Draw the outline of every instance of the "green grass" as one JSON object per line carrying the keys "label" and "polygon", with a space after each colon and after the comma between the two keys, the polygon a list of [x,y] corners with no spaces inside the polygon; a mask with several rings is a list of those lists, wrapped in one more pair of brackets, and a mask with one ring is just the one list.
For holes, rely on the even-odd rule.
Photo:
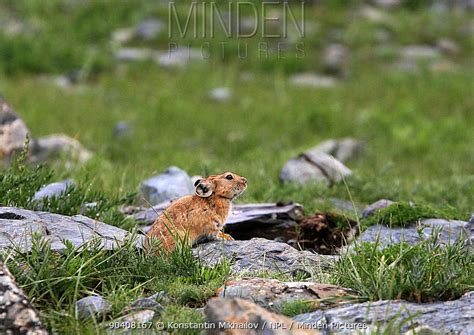
{"label": "green grass", "polygon": [[[24,254],[19,251],[4,252],[3,256],[17,280],[40,310],[42,318],[53,331],[67,330],[74,333],[92,333],[100,329],[104,330],[110,322],[126,314],[127,308],[134,299],[161,291],[165,291],[171,302],[156,322],[179,322],[185,320],[198,323],[202,321],[202,315],[194,309],[205,306],[206,302],[230,276],[230,262],[226,261],[212,268],[205,267],[194,257],[190,248],[178,240],[176,250],[169,254],[163,253],[159,256],[138,250],[129,241],[114,251],[101,250],[98,241],[92,241],[87,248],[76,248],[66,241],[66,250],[60,254],[52,251],[48,243],[35,235],[31,253]],[[377,243],[356,245],[354,253],[344,254],[334,267],[326,271],[315,268],[293,277],[281,274],[260,273],[253,276],[279,279],[284,281],[303,280],[332,283],[355,290],[360,296],[359,300],[402,299],[420,302],[455,299],[474,287],[472,268],[474,254],[460,242],[443,247],[437,241],[435,232],[432,238],[413,246],[398,244],[380,250]],[[44,167],[25,166],[23,162],[26,153],[25,149],[8,170],[0,174],[0,179],[15,192],[4,192],[0,204],[37,209],[39,205],[44,206],[50,211],[72,216],[81,212],[81,203],[100,198],[101,204],[91,216],[118,226],[131,227],[117,208],[117,200],[98,193],[90,193],[83,187],[70,188],[63,195],[40,204],[32,202],[31,197],[44,181],[51,179],[55,175]],[[424,217],[448,217],[449,213],[442,213],[429,207],[403,203],[395,203],[362,222],[364,226],[377,223],[399,226]],[[81,322],[76,317],[74,303],[82,297],[91,294],[101,294],[113,303],[113,311],[106,315]],[[318,308],[314,301],[293,301],[282,304],[280,313],[290,316],[312,311]],[[88,198],[91,194],[97,197]]]}
{"label": "green grass", "polygon": [[[97,153],[97,158],[82,167],[76,166],[70,171],[59,168],[59,177],[93,175],[91,182],[96,189],[107,189],[119,194],[136,191],[141,180],[163,170],[170,165],[178,165],[192,174],[205,174],[229,170],[242,174],[249,179],[249,188],[241,202],[255,201],[294,200],[302,203],[311,211],[322,206],[321,198],[332,196],[348,199],[345,188],[337,185],[329,190],[324,185],[309,185],[303,189],[278,183],[278,172],[287,159],[327,138],[353,136],[366,141],[366,153],[347,164],[355,171],[355,176],[348,182],[356,202],[364,204],[383,198],[420,203],[426,202],[436,207],[451,205],[466,217],[472,212],[474,181],[472,176],[473,154],[469,139],[473,119],[469,99],[462,99],[470,94],[469,77],[466,73],[444,76],[423,76],[415,80],[392,73],[364,74],[331,91],[300,90],[288,87],[283,78],[263,75],[259,81],[238,86],[236,69],[217,69],[212,73],[199,66],[184,72],[146,71],[139,68],[114,77],[105,76],[99,85],[84,89],[82,93],[62,92],[58,88],[28,79],[14,79],[0,85],[8,99],[29,125],[35,137],[61,131],[78,138],[84,145]],[[225,84],[233,88],[236,99],[233,104],[215,104],[207,99],[207,91],[212,87]],[[112,136],[113,125],[120,120],[126,120],[132,124],[135,133],[130,140],[115,141]],[[274,90],[282,86],[285,94]],[[369,83],[365,87],[358,82]],[[409,91],[417,91],[414,97]]]}
{"label": "green grass", "polygon": [[[106,222],[110,224],[127,228],[132,228],[135,224],[132,219],[128,218],[120,212],[120,206],[129,203],[133,201],[133,193],[127,196],[121,197],[92,189],[87,177],[75,184],[69,185],[64,192],[57,196],[48,197],[37,201],[33,199],[34,194],[44,186],[52,181],[54,177],[54,171],[43,165],[32,166],[28,165],[25,161],[28,149],[28,142],[26,142],[24,148],[17,156],[13,158],[11,166],[7,169],[0,172],[0,206],[20,207],[32,210],[38,210],[70,216],[80,214]],[[92,205],[85,205],[95,203]]]}
{"label": "green grass", "polygon": [[292,301],[287,301],[283,302],[279,312],[284,315],[291,317],[301,314],[311,312],[319,308],[314,304],[316,303],[312,301],[300,300],[294,300]]}
{"label": "green grass", "polygon": [[[99,240],[94,240],[82,247],[74,247],[69,241],[65,241],[66,249],[60,253],[52,251],[49,243],[38,235],[34,235],[32,241],[32,252],[22,254],[20,249],[3,250],[0,255],[19,283],[31,298],[33,303],[41,312],[41,317],[50,330],[60,333],[64,332],[80,334],[104,332],[110,322],[128,313],[130,303],[137,298],[164,291],[170,300],[158,321],[167,322],[192,319],[199,315],[193,308],[202,307],[230,275],[230,263],[225,261],[211,268],[204,266],[194,257],[191,249],[181,241],[176,242],[177,246],[174,252],[157,255],[136,248],[133,242],[136,233],[133,228],[131,238],[113,251],[102,250]],[[100,203],[84,214],[115,225],[130,229],[136,225],[119,212],[118,206],[123,202],[99,192],[91,192],[81,184],[67,189],[65,193],[60,196],[38,203],[30,200],[35,192],[55,175],[43,166],[33,167],[24,165],[25,149],[8,170],[0,172],[1,187],[6,191],[1,193],[0,205],[17,206],[35,210],[39,209],[67,215],[76,215],[83,211],[83,204],[93,200]],[[82,321],[77,318],[74,306],[76,301],[91,294],[101,294],[113,304],[112,313]]]}
{"label": "green grass", "polygon": [[53,176],[52,172],[47,170],[40,166],[33,168],[24,165],[27,153],[28,143],[27,141],[24,148],[17,158],[13,160],[7,171],[0,171],[0,205],[5,206],[14,206],[33,209],[35,206],[33,199],[34,194],[44,185],[50,182]]}
{"label": "green grass", "polygon": [[396,227],[403,227],[416,222],[421,219],[432,218],[459,219],[458,218],[462,217],[454,208],[436,209],[426,205],[418,205],[413,203],[400,202],[391,204],[387,207],[377,211],[373,215],[361,220],[364,227],[379,224]]}
{"label": "green grass", "polygon": [[[353,200],[358,208],[385,197],[398,203],[361,222],[363,227],[377,223],[401,226],[424,217],[468,219],[474,211],[474,148],[472,141],[474,119],[472,93],[472,40],[460,31],[473,15],[459,12],[437,13],[422,7],[423,1],[405,1],[402,8],[389,11],[385,22],[370,22],[352,14],[361,1],[324,1],[322,6],[306,7],[307,35],[302,39],[307,49],[305,58],[259,59],[253,55],[261,37],[246,40],[251,56],[245,60],[237,59],[238,41],[218,33],[210,49],[215,52],[220,41],[228,41],[228,58],[194,63],[184,69],[164,69],[153,63],[121,64],[112,58],[116,47],[109,43],[113,30],[131,26],[152,15],[167,20],[167,8],[161,2],[142,0],[112,2],[16,1],[8,0],[0,3],[0,19],[14,17],[23,21],[27,31],[13,36],[0,32],[0,92],[27,124],[35,138],[57,132],[76,138],[96,155],[84,165],[57,161],[43,167],[25,166],[19,161],[0,171],[0,204],[55,212],[70,215],[84,212],[83,203],[96,202],[100,205],[86,210],[86,215],[132,231],[136,223],[122,216],[117,207],[134,201],[140,182],[174,164],[196,176],[231,170],[248,178],[250,188],[237,202],[295,201],[304,205],[307,215],[317,211],[336,211],[331,198]],[[7,257],[7,262],[51,330],[59,333],[94,334],[104,332],[108,321],[121,317],[131,300],[164,290],[171,299],[159,321],[202,321],[202,316],[197,311],[229,275],[229,263],[212,270],[196,262],[186,247],[166,257],[150,256],[125,245],[112,253],[92,247],[90,251],[71,248],[62,255],[52,252],[38,239],[31,254]],[[367,245],[358,246],[358,253],[343,257],[331,271],[312,270],[294,277],[264,273],[258,275],[285,280],[311,280],[351,287],[367,300],[402,298],[417,301],[455,298],[473,287],[472,256],[456,244],[443,248],[428,241],[414,247],[396,245],[383,250]],[[355,172],[345,183],[328,186],[316,183],[303,186],[279,183],[278,176],[281,167],[290,158],[324,140],[341,137],[355,137],[365,144],[364,152],[345,163]],[[458,66],[453,72],[436,72],[423,65],[414,74],[393,69],[399,47],[412,44],[434,45],[443,36],[458,42],[460,54],[442,57]],[[323,72],[323,46],[333,42],[344,44],[350,50],[346,79],[331,89],[292,88],[288,76],[299,71]],[[102,318],[80,321],[75,318],[74,301],[91,293],[101,294],[113,302],[113,311]],[[37,205],[31,196],[44,184],[72,177],[77,183],[62,196]],[[53,76],[81,69],[82,77],[79,86],[64,90],[55,85]],[[233,96],[229,102],[218,103],[208,98],[209,90],[219,86],[229,86]],[[164,49],[169,41],[165,32],[151,41],[132,41],[128,46]],[[130,123],[133,132],[129,138],[114,139],[113,129],[118,120]],[[298,302],[286,306],[284,313],[290,316],[306,309],[305,304]],[[208,40],[188,38],[177,42],[197,46]],[[178,8],[181,14],[187,13],[188,3],[180,1]],[[378,40],[381,31],[390,37],[384,45]],[[243,81],[240,74],[251,72],[252,78]],[[278,41],[265,39],[272,47]],[[355,219],[355,212],[343,213]]]}
{"label": "green grass", "polygon": [[465,248],[462,241],[445,246],[438,243],[435,232],[432,237],[416,245],[412,246],[402,243],[389,246],[381,249],[377,243],[362,243],[356,246],[354,251],[346,254],[338,261],[334,270],[334,281],[339,285],[353,289],[363,296],[370,300],[403,299],[410,301],[425,302],[455,299],[474,288],[473,269],[474,254]]}
{"label": "green grass", "polygon": [[[31,298],[36,307],[40,309],[42,318],[53,331],[61,332],[67,329],[74,333],[80,334],[94,329],[103,331],[111,321],[127,313],[127,308],[134,299],[152,294],[164,290],[169,295],[171,302],[166,307],[162,320],[177,318],[185,319],[197,314],[190,307],[203,306],[206,300],[214,295],[214,291],[229,277],[228,262],[208,269],[192,256],[192,250],[188,247],[180,248],[168,256],[158,256],[135,249],[132,239],[113,251],[100,250],[98,243],[93,242],[86,248],[75,248],[68,242],[66,250],[61,254],[51,251],[48,243],[37,236],[33,240],[32,253],[23,254],[12,251],[3,255],[7,265],[20,284]],[[96,318],[90,318],[84,321],[76,319],[74,305],[77,300],[91,294],[100,294],[113,303],[112,313]]]}

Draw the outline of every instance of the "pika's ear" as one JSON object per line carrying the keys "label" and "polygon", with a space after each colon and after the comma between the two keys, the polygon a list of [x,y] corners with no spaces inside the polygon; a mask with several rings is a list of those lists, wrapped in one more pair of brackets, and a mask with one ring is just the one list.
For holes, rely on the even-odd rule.
{"label": "pika's ear", "polygon": [[200,197],[206,198],[212,195],[214,191],[215,187],[215,185],[202,179],[201,179],[195,182],[195,194]]}
{"label": "pika's ear", "polygon": [[194,183],[194,187],[197,187],[199,183],[203,182],[205,180],[201,178],[197,179]]}

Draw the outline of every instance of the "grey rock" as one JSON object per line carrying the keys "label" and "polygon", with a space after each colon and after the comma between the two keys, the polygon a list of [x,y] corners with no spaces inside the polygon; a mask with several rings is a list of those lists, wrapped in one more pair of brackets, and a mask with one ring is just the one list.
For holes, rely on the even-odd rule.
{"label": "grey rock", "polygon": [[234,273],[250,272],[292,273],[302,272],[311,273],[312,270],[318,267],[327,267],[333,262],[334,258],[330,256],[317,255],[307,251],[299,251],[285,243],[276,242],[260,238],[252,238],[251,240],[235,241],[217,241],[201,244],[194,248],[193,252],[203,263],[209,266],[213,266],[221,262],[224,258],[231,261],[231,271]]}
{"label": "grey rock", "polygon": [[[327,35],[327,39],[331,41],[340,41],[344,40],[345,32],[343,29],[337,28],[332,28],[328,30]],[[318,30],[317,27],[314,27],[315,30],[313,31],[315,32]]]}
{"label": "grey rock", "polygon": [[332,77],[319,75],[312,73],[302,73],[298,74],[292,75],[289,79],[291,85],[297,87],[325,88],[329,88],[334,87],[337,83],[336,79]]}
{"label": "grey rock", "polygon": [[54,82],[58,87],[63,89],[67,89],[71,88],[74,84],[67,75],[61,75],[56,78]]}
{"label": "grey rock", "polygon": [[[246,300],[250,300],[264,308],[275,312],[279,312],[284,304],[293,301],[297,301],[318,302],[322,309],[335,305],[335,300],[339,297],[354,295],[356,293],[351,290],[331,285],[308,282],[282,282],[276,279],[258,278],[244,278],[242,279],[227,281],[224,286],[217,290],[217,296],[224,298],[241,298]],[[333,303],[327,301],[331,298],[333,299]]]}
{"label": "grey rock", "polygon": [[154,52],[150,49],[146,48],[119,48],[115,53],[115,59],[119,61],[127,61],[131,62],[152,60]]}
{"label": "grey rock", "polygon": [[98,206],[98,202],[89,202],[84,204],[83,204],[80,209],[80,214],[82,215],[86,215],[87,211],[96,208]]}
{"label": "grey rock", "polygon": [[[237,298],[226,299],[222,298],[212,298],[207,304],[205,308],[206,322],[216,325],[206,330],[206,334],[211,335],[231,334],[236,335],[240,334],[251,335],[289,335],[293,334],[298,335],[314,335],[321,334],[317,331],[302,329],[293,323],[291,319],[285,316],[270,312],[263,308],[249,301]],[[222,326],[226,324],[230,326],[239,327],[234,330]],[[278,325],[282,328],[268,326],[270,325]]]}
{"label": "grey rock", "polygon": [[377,8],[371,6],[365,5],[358,9],[358,15],[363,18],[369,21],[376,23],[385,23],[390,20],[390,16],[385,12]]}
{"label": "grey rock", "polygon": [[192,48],[176,47],[177,48],[170,47],[167,51],[156,53],[153,58],[156,63],[165,68],[184,67],[193,61],[202,61],[207,59],[208,55],[201,50]]}
{"label": "grey rock", "polygon": [[240,18],[236,23],[236,28],[239,34],[242,35],[250,35],[258,31],[258,18],[254,17],[247,16],[247,17]]}
{"label": "grey rock", "polygon": [[340,139],[329,139],[320,143],[316,146],[310,149],[309,152],[316,154],[319,152],[323,152],[329,155],[333,156],[340,161],[344,162],[349,159],[352,158],[362,152],[363,148],[362,142],[352,138],[342,138]]}
{"label": "grey rock", "polygon": [[205,315],[205,308],[203,307],[196,307],[198,308],[193,308],[194,312],[195,311],[204,317]]}
{"label": "grey rock", "polygon": [[344,72],[346,69],[348,57],[348,49],[344,46],[340,44],[329,44],[324,50],[323,54],[323,58],[324,64],[326,71],[336,74],[340,75],[344,75]]}
{"label": "grey rock", "polygon": [[154,294],[149,297],[151,299],[153,299],[158,302],[162,304],[169,304],[171,301],[170,297],[169,297],[165,291],[161,291],[159,292]]}
{"label": "grey rock", "polygon": [[[16,246],[23,252],[27,252],[31,250],[32,238],[32,233],[38,233],[50,242],[52,250],[59,251],[64,250],[65,246],[62,240],[69,240],[76,247],[82,246],[93,240],[99,240],[101,247],[109,250],[115,248],[120,242],[124,241],[131,236],[127,231],[80,215],[68,216],[37,211],[33,211],[10,207],[0,207],[0,250],[9,247]],[[138,248],[142,245],[142,237],[138,236],[135,242]]]}
{"label": "grey rock", "polygon": [[437,11],[441,11],[442,12],[450,10],[455,10],[459,11],[472,10],[474,9],[474,0],[434,0],[432,4],[432,8]]}
{"label": "grey rock", "polygon": [[432,60],[440,57],[441,55],[438,49],[434,47],[427,45],[412,45],[401,48],[400,53],[401,57],[407,60],[417,61],[422,60]]}
{"label": "grey rock", "polygon": [[[410,245],[415,245],[432,236],[434,232],[440,229],[438,242],[442,244],[451,244],[460,239],[464,240],[469,244],[474,235],[474,222],[469,222],[453,220],[439,219],[424,219],[419,222],[403,228],[399,227],[395,228],[390,228],[385,226],[379,225],[370,226],[361,234],[357,240],[359,242],[367,242],[374,243],[378,240],[380,246],[383,247],[404,242]],[[421,229],[423,234],[418,234]]]}
{"label": "grey rock", "polygon": [[129,123],[125,121],[120,121],[115,124],[113,131],[114,138],[117,139],[130,137],[132,133],[132,131],[131,127]]}
{"label": "grey rock", "polygon": [[[62,134],[47,136],[31,141],[28,154],[28,160],[33,163],[42,162],[64,155],[80,162],[85,162],[92,157],[91,152],[84,148],[78,141]],[[23,150],[27,137],[30,137],[29,130],[25,124],[13,111],[6,103],[5,101],[0,98],[0,160],[4,160],[8,161],[13,153]]]}
{"label": "grey rock", "polygon": [[151,310],[147,309],[149,310],[144,310],[132,313],[127,315],[120,319],[120,322],[129,322],[144,323],[149,322],[153,320],[156,314],[155,310]]}
{"label": "grey rock", "polygon": [[113,32],[112,35],[112,42],[116,43],[117,44],[124,44],[130,41],[135,37],[135,33],[136,33],[134,28],[121,28],[123,29],[118,29]]}
{"label": "grey rock", "polygon": [[375,32],[375,39],[380,43],[386,43],[390,41],[392,37],[392,35],[388,30],[382,29],[377,29]]}
{"label": "grey rock", "polygon": [[154,295],[149,297],[140,298],[136,300],[131,303],[131,307],[135,309],[150,309],[163,311],[163,307],[157,300],[157,295]]}
{"label": "grey rock", "polygon": [[[154,331],[154,327],[146,328],[147,323],[152,322],[156,316],[156,312],[152,310],[140,310],[142,311],[133,312],[116,319],[108,324],[118,324],[124,325],[131,324],[135,323],[135,327],[128,327],[111,328],[107,329],[107,334],[122,335],[148,335],[158,334]],[[138,329],[136,327],[138,326],[142,326],[142,328]]]}
{"label": "grey rock", "polygon": [[67,189],[73,185],[74,185],[74,183],[71,179],[67,179],[59,182],[56,182],[46,185],[34,194],[33,199],[33,200],[38,202],[44,199],[54,197],[58,197],[62,195]]}
{"label": "grey rock", "polygon": [[37,139],[35,149],[30,159],[34,162],[41,162],[63,156],[66,156],[81,163],[85,163],[92,158],[92,153],[81,145],[81,143],[75,139],[63,134],[55,134],[42,137]]}
{"label": "grey rock", "polygon": [[229,88],[225,87],[217,87],[219,88],[215,88],[210,91],[209,95],[212,100],[219,102],[225,102],[229,100],[232,96],[232,94]]}
{"label": "grey rock", "polygon": [[72,70],[67,73],[60,76],[56,78],[55,82],[57,86],[64,89],[68,89],[78,84],[85,79],[85,71],[83,71],[79,69],[74,69],[76,70]]}
{"label": "grey rock", "polygon": [[163,21],[157,18],[150,18],[139,22],[135,27],[116,29],[112,34],[112,42],[113,42],[119,45],[127,43],[134,39],[149,40],[156,38],[164,29],[165,25]]}
{"label": "grey rock", "polygon": [[399,61],[398,61],[393,64],[393,68],[398,71],[403,72],[414,74],[418,73],[420,69],[419,65],[416,61],[403,59]]}
{"label": "grey rock", "polygon": [[179,168],[171,165],[164,173],[143,181],[140,187],[140,196],[153,205],[155,205],[172,200],[176,199],[180,197],[194,193],[194,187],[191,179],[187,173]]}
{"label": "grey rock", "polygon": [[[17,36],[26,32],[28,29],[27,25],[23,22],[17,18],[13,17],[13,13],[9,13],[7,12],[5,16],[4,14],[6,13],[0,13],[0,33],[10,37]],[[4,11],[3,9],[2,12]]]}
{"label": "grey rock", "polygon": [[445,54],[450,55],[454,55],[458,54],[460,50],[459,46],[454,40],[447,38],[443,38],[437,41],[437,46],[440,51]]}
{"label": "grey rock", "polygon": [[398,7],[401,5],[401,1],[399,0],[374,0],[374,4],[379,7],[390,9]]}
{"label": "grey rock", "polygon": [[150,18],[139,23],[135,29],[135,33],[136,37],[144,40],[148,40],[156,38],[163,30],[165,25],[162,20],[154,18]]}
{"label": "grey rock", "polygon": [[111,311],[112,307],[111,303],[101,296],[89,296],[81,299],[76,302],[75,306],[77,315],[81,319],[85,319],[93,315],[102,315],[107,313]]}
{"label": "grey rock", "polygon": [[1,260],[0,261],[0,334],[21,334],[42,335],[46,335],[49,333],[42,324],[39,317],[39,313],[34,309],[28,298],[17,284],[13,276]]}
{"label": "grey rock", "polygon": [[351,201],[339,199],[337,198],[330,198],[329,200],[335,208],[341,211],[352,212],[356,211],[358,212],[359,210],[356,204],[353,204]]}
{"label": "grey rock", "polygon": [[346,177],[351,175],[352,171],[334,157],[318,150],[310,150],[294,158],[290,159],[283,167],[280,173],[280,179],[284,182],[294,182],[303,184],[314,181],[324,182],[328,184],[340,182]]}
{"label": "grey rock", "polygon": [[18,117],[10,106],[0,97],[0,161],[5,160],[8,162],[13,154],[22,150],[26,140],[30,133],[25,123]]}
{"label": "grey rock", "polygon": [[366,218],[372,215],[376,214],[376,212],[389,206],[394,203],[393,201],[385,199],[381,199],[369,205],[363,210],[362,215],[363,218]]}
{"label": "grey rock", "polygon": [[469,234],[470,238],[470,242],[469,240],[468,243],[471,247],[471,249],[474,249],[474,214],[473,214],[468,222],[470,230]]}
{"label": "grey rock", "polygon": [[[412,303],[404,301],[391,301],[387,300],[350,305],[327,310],[323,312],[320,311],[298,315],[293,318],[296,322],[328,325],[340,323],[364,323],[369,325],[374,324],[380,326],[382,331],[390,322],[393,322],[391,329],[400,329],[404,332],[419,326],[426,326],[431,327],[444,334],[453,333],[471,334],[474,329],[474,292],[469,292],[459,299],[454,301],[439,302],[431,303]],[[338,333],[349,333],[353,330],[347,329],[332,329]]]}

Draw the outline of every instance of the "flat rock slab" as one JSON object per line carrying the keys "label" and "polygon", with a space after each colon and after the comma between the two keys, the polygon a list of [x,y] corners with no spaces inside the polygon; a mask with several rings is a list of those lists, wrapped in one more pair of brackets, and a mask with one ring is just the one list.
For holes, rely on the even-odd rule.
{"label": "flat rock slab", "polygon": [[[453,333],[472,334],[474,331],[474,291],[466,294],[458,300],[452,301],[420,304],[403,301],[381,301],[364,303],[335,308],[322,312],[320,311],[298,315],[293,318],[295,321],[308,324],[315,324],[319,323],[328,325],[341,323],[346,324],[364,323],[370,325],[374,324],[383,328],[391,322],[394,322],[391,329],[400,329],[404,332],[419,326],[427,326],[436,329],[440,334]],[[354,330],[346,329],[332,329],[336,333],[349,333]]]}
{"label": "flat rock slab", "polygon": [[[124,230],[89,218],[81,215],[71,216],[66,216],[62,215],[10,207],[0,207],[0,250],[9,247],[15,246],[19,247],[21,251],[27,252],[31,250],[32,238],[32,233],[38,233],[51,242],[51,250],[60,251],[66,248],[62,240],[69,240],[76,247],[81,246],[94,239],[98,239],[102,248],[110,250],[126,239],[131,234]],[[141,245],[141,239],[139,236],[136,241],[137,245]]]}
{"label": "flat rock slab", "polygon": [[33,307],[25,294],[17,285],[12,275],[4,264],[0,260],[0,334],[24,334],[45,335],[49,334],[40,321],[38,312]]}
{"label": "flat rock slab", "polygon": [[239,280],[227,281],[225,285],[217,290],[217,296],[225,298],[240,298],[250,300],[264,308],[277,312],[281,310],[282,305],[287,302],[303,300],[313,304],[315,307],[324,308],[334,305],[338,298],[346,296],[352,296],[357,294],[351,290],[332,285],[309,282],[282,282],[276,279],[258,278],[246,278]]}
{"label": "flat rock slab", "polygon": [[234,273],[259,273],[263,272],[284,273],[292,273],[305,272],[310,273],[311,270],[320,267],[324,268],[329,266],[333,261],[335,257],[318,255],[307,251],[299,251],[285,243],[277,242],[260,238],[254,238],[250,240],[240,241],[217,241],[201,244],[194,248],[195,255],[206,265],[212,266],[218,263],[225,258],[231,261],[231,271]]}
{"label": "flat rock slab", "polygon": [[249,301],[237,298],[228,299],[222,298],[212,298],[205,307],[206,322],[215,326],[210,327],[206,330],[206,334],[211,335],[218,335],[222,334],[231,335],[255,335],[259,334],[272,335],[288,335],[292,334],[305,335],[313,335],[320,334],[320,332],[300,328],[294,321],[287,317],[270,312],[263,308]]}
{"label": "flat rock slab", "polygon": [[[358,239],[359,242],[369,242],[374,243],[378,240],[381,247],[385,247],[394,244],[404,242],[410,245],[414,245],[432,236],[434,231],[440,229],[438,241],[444,244],[454,243],[457,239],[464,239],[469,245],[474,235],[474,220],[467,222],[463,221],[440,219],[422,219],[419,223],[402,228],[391,228],[381,225],[370,226],[362,233]],[[422,235],[418,234],[420,229],[422,229]]]}

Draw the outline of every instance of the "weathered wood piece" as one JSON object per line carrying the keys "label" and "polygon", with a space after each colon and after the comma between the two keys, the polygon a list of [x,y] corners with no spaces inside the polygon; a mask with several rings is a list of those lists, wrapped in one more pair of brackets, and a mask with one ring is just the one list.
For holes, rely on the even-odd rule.
{"label": "weathered wood piece", "polygon": [[[295,226],[296,222],[302,219],[303,215],[303,208],[301,205],[294,203],[283,204],[279,203],[264,203],[262,204],[252,204],[234,205],[231,214],[226,223],[226,231],[231,233],[234,232],[234,226],[241,233],[248,230],[265,229],[265,235],[269,238],[271,228],[279,226],[278,232],[282,230],[281,228],[290,228]],[[172,202],[166,202],[147,209],[140,209],[131,215],[138,221],[146,225],[143,229],[146,232],[156,219]],[[257,236],[254,231],[248,238]],[[286,227],[281,227],[282,224]]]}
{"label": "weathered wood piece", "polygon": [[17,285],[14,278],[6,266],[0,260],[0,334],[14,334],[45,335],[49,332],[45,329],[40,320],[37,312],[32,306],[30,302],[22,290]]}

